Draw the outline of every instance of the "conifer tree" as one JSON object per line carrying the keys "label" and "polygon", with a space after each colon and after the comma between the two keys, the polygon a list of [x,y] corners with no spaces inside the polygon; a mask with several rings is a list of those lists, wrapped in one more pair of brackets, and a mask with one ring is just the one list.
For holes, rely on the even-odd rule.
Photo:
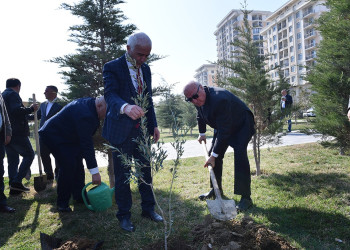
{"label": "conifer tree", "polygon": [[238,35],[241,37],[230,44],[235,47],[232,57],[233,60],[227,61],[218,61],[221,66],[231,69],[234,75],[225,79],[219,79],[219,85],[231,91],[248,105],[254,115],[256,126],[256,133],[253,138],[253,149],[256,165],[256,174],[260,176],[260,149],[263,144],[276,139],[275,134],[282,127],[281,115],[279,107],[281,90],[287,86],[283,83],[272,83],[268,77],[268,71],[266,66],[267,56],[259,55],[258,47],[261,40],[254,41],[252,35],[252,30],[247,18],[250,12],[246,8],[246,2],[243,7],[244,21],[242,27],[237,27]]}
{"label": "conifer tree", "polygon": [[323,39],[317,52],[317,63],[308,75],[307,79],[312,85],[312,89],[314,93],[311,97],[311,101],[314,107],[316,115],[315,127],[317,131],[325,135],[329,135],[336,138],[335,146],[339,148],[340,154],[344,154],[344,150],[350,147],[350,124],[346,116],[350,91],[350,4],[349,0],[329,0],[325,2],[330,11],[322,14],[318,20],[318,29],[321,33]]}

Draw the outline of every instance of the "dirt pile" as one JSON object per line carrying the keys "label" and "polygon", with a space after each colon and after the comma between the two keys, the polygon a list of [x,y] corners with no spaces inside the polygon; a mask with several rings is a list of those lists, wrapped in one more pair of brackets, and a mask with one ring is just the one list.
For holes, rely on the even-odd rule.
{"label": "dirt pile", "polygon": [[245,218],[241,221],[231,221],[223,222],[212,219],[211,216],[207,216],[204,223],[195,227],[192,232],[194,237],[193,244],[193,248],[202,250],[217,249],[227,250],[236,249],[264,249],[268,250],[281,249],[296,249],[289,244],[286,240],[279,236],[274,232],[266,228],[265,226],[257,224],[249,217]]}

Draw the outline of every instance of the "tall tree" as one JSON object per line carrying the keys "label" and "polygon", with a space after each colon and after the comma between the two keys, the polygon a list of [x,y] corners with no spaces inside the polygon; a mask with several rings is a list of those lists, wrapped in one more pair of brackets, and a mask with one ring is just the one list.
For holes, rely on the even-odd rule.
{"label": "tall tree", "polygon": [[350,0],[328,0],[325,4],[329,7],[330,12],[324,12],[318,20],[318,29],[321,33],[323,39],[317,52],[317,63],[308,75],[307,79],[312,85],[312,90],[316,92],[311,96],[311,101],[315,109],[316,115],[315,128],[324,135],[330,135],[335,137],[337,142],[334,144],[340,149],[340,153],[343,154],[345,149],[350,147],[350,125],[346,117],[347,107],[350,91]]}
{"label": "tall tree", "polygon": [[[74,15],[82,19],[83,23],[78,25],[74,25],[69,28],[71,33],[69,40],[77,45],[76,53],[54,58],[50,61],[58,64],[62,69],[61,73],[68,88],[67,92],[62,93],[63,98],[67,101],[83,97],[103,95],[103,79],[102,75],[103,65],[107,62],[122,55],[125,51],[126,37],[132,34],[136,27],[135,25],[122,23],[126,18],[121,10],[115,6],[124,2],[119,0],[83,0],[78,3],[71,5],[65,3],[61,4],[61,8],[69,11]],[[104,140],[101,135],[101,131],[97,131],[94,137],[95,149],[105,152],[103,144]],[[114,177],[111,152],[109,149],[108,153],[110,180],[110,185],[114,185]]]}
{"label": "tall tree", "polygon": [[243,26],[236,29],[240,38],[231,43],[235,48],[232,58],[233,60],[218,62],[221,66],[229,68],[234,72],[234,76],[219,80],[219,85],[224,87],[229,90],[245,102],[250,108],[254,114],[256,125],[256,133],[253,138],[253,149],[256,165],[256,174],[260,175],[260,149],[262,145],[271,140],[282,125],[279,107],[280,95],[282,89],[286,87],[284,84],[273,83],[268,79],[266,63],[268,56],[261,56],[258,49],[259,45],[262,41],[260,40],[254,41],[252,35],[252,29],[248,20],[248,16],[250,12],[246,8],[246,2],[243,9],[244,19]]}

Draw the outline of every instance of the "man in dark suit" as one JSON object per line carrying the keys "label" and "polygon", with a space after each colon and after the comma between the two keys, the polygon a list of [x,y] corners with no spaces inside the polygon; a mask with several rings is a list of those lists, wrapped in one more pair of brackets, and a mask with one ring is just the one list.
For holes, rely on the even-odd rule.
{"label": "man in dark suit", "polygon": [[[37,113],[37,118],[40,119],[40,124],[39,129],[43,126],[46,121],[57,113],[62,109],[62,105],[57,102],[57,96],[58,90],[56,86],[50,85],[46,87],[44,94],[47,100],[41,104],[39,109]],[[50,155],[51,153],[47,146],[42,142],[41,138],[39,138],[40,148],[40,154],[44,169],[47,176],[47,180],[54,180],[54,175]],[[55,161],[55,175],[57,180],[59,166],[57,161]],[[33,121],[34,115],[32,115],[28,118]]]}
{"label": "man in dark suit", "polygon": [[0,94],[0,212],[5,213],[14,213],[15,209],[11,207],[8,206],[6,201],[6,197],[4,193],[4,177],[3,179],[4,171],[4,166],[3,161],[5,154],[5,149],[4,145],[8,144],[11,140],[12,131],[10,122],[6,108],[5,103],[2,97],[1,92]]}
{"label": "man in dark suit", "polygon": [[[30,133],[28,122],[28,115],[39,109],[37,104],[33,104],[29,107],[24,107],[22,100],[19,94],[21,87],[21,82],[15,78],[11,78],[6,81],[6,89],[2,94],[7,109],[11,124],[12,130],[12,135],[11,142],[5,146],[8,160],[8,170],[9,176],[10,194],[17,194],[23,192],[29,192],[30,189],[26,187],[22,184],[22,180],[26,175],[30,169],[30,167],[34,158],[34,152],[28,137]],[[22,161],[19,167],[19,154],[23,157]]]}
{"label": "man in dark suit", "polygon": [[105,117],[106,111],[106,104],[103,97],[97,98],[83,98],[75,100],[68,104],[58,113],[50,119],[46,121],[44,125],[39,129],[39,134],[45,144],[50,150],[60,165],[60,171],[57,182],[57,208],[59,212],[72,212],[68,204],[72,195],[75,201],[82,202],[81,191],[85,184],[85,175],[83,161],[85,159],[86,164],[92,176],[92,183],[100,185],[101,181],[96,159],[93,141],[93,136],[100,125],[100,121]]}
{"label": "man in dark suit", "polygon": [[281,92],[282,98],[281,96],[280,106],[282,114],[282,118],[288,117],[288,127],[287,131],[290,132],[291,132],[292,123],[291,120],[291,112],[293,101],[292,96],[291,96],[288,94],[286,89],[283,89]]}
{"label": "man in dark suit", "polygon": [[[144,165],[149,166],[149,162],[146,161],[138,150],[138,145],[132,140],[139,136],[141,132],[140,127],[140,117],[146,115],[147,119],[147,126],[149,134],[153,136],[155,142],[157,142],[160,135],[157,125],[152,98],[151,73],[149,66],[145,63],[151,51],[152,43],[149,37],[143,33],[135,33],[128,39],[127,48],[127,53],[121,57],[104,65],[103,74],[105,90],[105,97],[107,104],[107,113],[104,124],[102,136],[106,139],[114,146],[130,157],[140,160]],[[123,165],[118,152],[113,152],[113,156],[115,179],[115,197],[118,207],[117,218],[119,219],[121,228],[127,231],[131,232],[136,229],[130,220],[131,215],[130,211],[132,204],[132,199],[128,177],[130,167]],[[141,195],[142,216],[157,222],[164,219],[154,211],[155,202],[150,185],[139,182],[139,191]],[[135,105],[133,98],[136,98],[138,93],[142,93],[142,89],[148,96],[149,105],[145,113],[140,106]],[[142,168],[144,182],[151,184],[152,180],[150,167]]]}
{"label": "man in dark suit", "polygon": [[[192,81],[185,86],[184,93],[187,101],[193,103],[198,111],[197,118],[200,135],[197,141],[206,143],[206,124],[215,129],[214,139],[212,143],[211,155],[204,165],[206,167],[210,164],[213,168],[219,187],[222,193],[222,177],[223,159],[228,146],[234,147],[234,164],[235,170],[234,179],[234,193],[242,196],[240,201],[237,206],[238,210],[243,211],[249,208],[253,204],[251,198],[251,186],[250,167],[247,152],[248,143],[255,132],[254,124],[254,118],[252,113],[246,105],[237,97],[227,90],[220,88],[203,86],[196,82]],[[204,194],[199,197],[202,200],[216,196],[212,188],[208,193]]]}

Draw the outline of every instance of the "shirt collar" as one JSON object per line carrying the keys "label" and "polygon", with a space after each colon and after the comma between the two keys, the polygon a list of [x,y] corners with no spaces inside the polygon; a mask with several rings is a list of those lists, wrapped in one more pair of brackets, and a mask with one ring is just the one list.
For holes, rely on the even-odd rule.
{"label": "shirt collar", "polygon": [[47,100],[48,103],[54,103],[56,101],[57,97],[51,101]]}

